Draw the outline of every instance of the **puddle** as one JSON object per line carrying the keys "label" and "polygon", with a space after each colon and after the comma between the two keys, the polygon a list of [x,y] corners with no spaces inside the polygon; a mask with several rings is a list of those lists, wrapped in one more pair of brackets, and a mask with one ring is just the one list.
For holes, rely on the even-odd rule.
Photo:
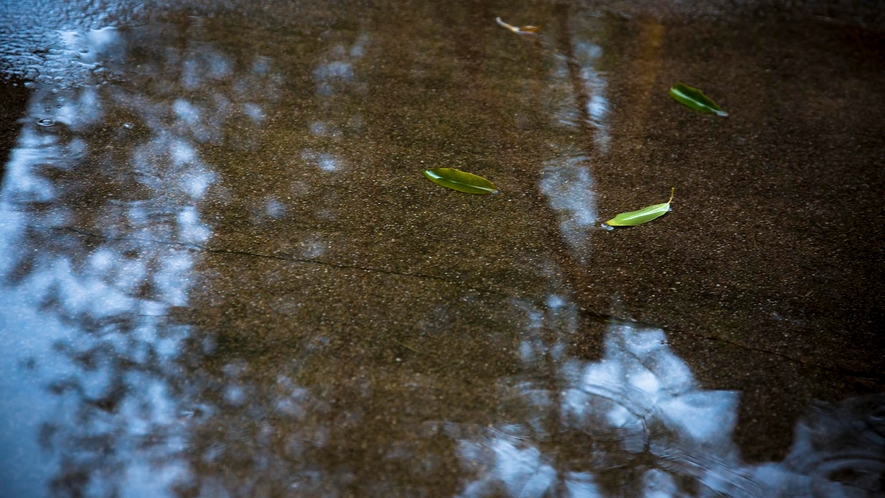
{"label": "puddle", "polygon": [[[163,9],[73,6],[35,17],[27,4],[0,14],[10,41],[0,49],[6,95],[28,94],[19,115],[3,119],[14,142],[4,159],[0,204],[0,481],[10,496],[865,496],[885,492],[885,366],[878,336],[881,236],[875,222],[885,181],[877,166],[884,148],[880,108],[856,103],[881,101],[884,82],[869,44],[876,32],[863,12],[838,18],[856,31],[852,38],[810,8],[786,19],[699,11],[703,23],[678,8],[512,5],[503,13],[484,3],[442,8],[432,3],[255,5],[169,2]],[[455,167],[491,179],[502,193],[477,197],[439,188],[420,174],[427,167]],[[666,89],[676,77],[701,86],[731,113],[727,120],[698,115],[669,99]],[[672,213],[641,227],[605,231],[600,221],[660,201],[676,186]],[[499,27],[497,17],[541,30],[527,37]],[[789,86],[789,92],[762,90],[773,83]],[[804,34],[813,31],[833,43],[821,44]]]}

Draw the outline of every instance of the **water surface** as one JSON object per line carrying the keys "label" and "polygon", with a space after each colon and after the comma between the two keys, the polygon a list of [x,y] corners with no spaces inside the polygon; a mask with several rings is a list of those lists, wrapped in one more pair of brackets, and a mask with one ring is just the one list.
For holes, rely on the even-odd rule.
{"label": "water surface", "polygon": [[[885,494],[885,350],[881,342],[882,220],[885,79],[881,25],[864,9],[810,4],[786,12],[764,6],[534,4],[400,2],[276,4],[244,2],[83,5],[41,2],[3,7],[4,151],[0,210],[0,480],[10,496],[872,496]],[[421,176],[428,167],[456,167],[490,178],[502,192],[475,197],[443,189]],[[679,80],[701,88],[731,114],[727,119],[697,114],[668,98],[667,89]],[[615,214],[665,200],[674,186],[673,212],[645,226],[608,231],[601,224]],[[498,16],[513,24],[541,26],[536,36],[517,36],[494,23]]]}

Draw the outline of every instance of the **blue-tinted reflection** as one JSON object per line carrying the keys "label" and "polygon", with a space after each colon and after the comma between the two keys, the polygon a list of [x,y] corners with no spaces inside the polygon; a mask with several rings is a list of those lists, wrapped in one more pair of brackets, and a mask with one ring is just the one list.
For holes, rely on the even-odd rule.
{"label": "blue-tinted reflection", "polygon": [[[527,374],[514,380],[508,394],[514,404],[522,406],[520,418],[496,424],[481,436],[462,437],[454,430],[452,435],[460,440],[459,452],[466,471],[476,473],[476,478],[466,484],[460,496],[578,497],[629,496],[658,497],[693,496],[765,497],[770,496],[863,496],[863,490],[878,490],[885,468],[885,400],[882,396],[849,400],[837,407],[819,406],[808,419],[798,422],[793,448],[784,462],[753,465],[743,462],[732,438],[740,398],[738,392],[705,390],[696,382],[689,367],[670,348],[662,330],[637,328],[627,324],[611,325],[606,335],[603,358],[597,361],[582,361],[562,357],[562,340],[577,332],[574,307],[553,296],[546,312],[523,302],[520,306],[530,315],[529,326],[520,349]],[[551,342],[549,330],[557,330],[557,338]]]}
{"label": "blue-tinted reflection", "polygon": [[[98,496],[139,493],[145,496],[162,496],[191,472],[182,451],[186,448],[187,418],[172,391],[180,374],[176,364],[190,329],[170,323],[169,311],[187,305],[199,253],[188,248],[207,243],[213,231],[202,219],[201,204],[219,177],[201,153],[202,144],[222,141],[224,125],[238,107],[257,124],[265,115],[256,98],[270,93],[249,74],[236,74],[232,59],[203,43],[198,50],[152,46],[140,52],[140,67],[147,79],[129,84],[106,84],[104,71],[73,72],[64,85],[36,85],[0,190],[0,428],[0,447],[12,449],[0,453],[0,481],[9,496],[41,496],[47,493]],[[143,42],[135,30],[105,29],[60,32],[61,51],[77,52],[79,60],[96,68],[116,68],[130,61],[129,48]],[[168,99],[165,90],[178,84],[189,90],[187,98]],[[222,93],[229,88],[251,88],[249,96]],[[271,61],[261,58],[253,68],[265,74]],[[178,75],[178,81],[162,80],[167,75]],[[232,401],[243,394],[230,390]]]}

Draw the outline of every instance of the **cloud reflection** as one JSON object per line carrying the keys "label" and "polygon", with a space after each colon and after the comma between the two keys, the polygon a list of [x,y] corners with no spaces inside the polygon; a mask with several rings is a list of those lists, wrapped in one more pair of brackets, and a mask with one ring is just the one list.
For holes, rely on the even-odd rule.
{"label": "cloud reflection", "polygon": [[[731,441],[731,431],[735,423],[738,393],[725,391],[703,391],[695,382],[686,364],[669,350],[661,330],[639,330],[627,325],[611,326],[606,336],[604,357],[599,361],[582,363],[572,360],[564,362],[557,375],[562,385],[560,392],[550,392],[527,383],[521,390],[533,420],[550,420],[549,411],[556,411],[560,427],[538,426],[536,422],[528,422],[529,433],[543,442],[553,438],[586,442],[586,453],[581,460],[569,462],[565,468],[555,453],[547,454],[529,438],[492,436],[484,442],[462,441],[462,456],[468,465],[489,464],[486,474],[465,489],[463,496],[487,496],[494,489],[505,487],[508,496],[545,496],[549,494],[572,496],[609,496],[606,483],[618,482],[623,495],[644,496],[647,483],[660,490],[687,478],[695,479],[710,490],[721,492],[735,488],[750,490],[754,484],[732,468],[737,468],[737,449]],[[637,473],[643,477],[637,481],[618,474]]]}
{"label": "cloud reflection", "polygon": [[857,496],[858,489],[876,490],[885,470],[885,411],[885,397],[850,399],[840,406],[816,409],[810,420],[800,421],[794,446],[784,462],[755,466],[744,463],[732,439],[739,403],[738,392],[704,390],[695,380],[688,365],[670,349],[664,331],[621,324],[610,325],[605,337],[604,354],[600,360],[583,362],[572,358],[553,362],[554,372],[544,373],[551,363],[542,359],[556,354],[557,346],[542,339],[545,321],[556,320],[562,310],[537,313],[535,339],[529,339],[520,347],[527,374],[513,380],[512,402],[523,406],[521,418],[499,423],[483,432],[483,436],[459,437],[459,453],[465,468],[478,476],[465,485],[460,497],[497,496],[532,497],[553,496],[642,496],[651,497],[696,496],[762,497],[773,496]]}
{"label": "cloud reflection", "polygon": [[606,95],[608,83],[607,77],[597,68],[604,49],[599,45],[576,34],[569,47],[564,47],[567,54],[554,59],[553,85],[562,88],[561,97],[557,102],[553,113],[558,123],[572,129],[588,128],[593,131],[593,144],[599,154],[606,154],[610,150],[611,138],[609,127],[609,101]]}
{"label": "cloud reflection", "polygon": [[[316,265],[303,272],[287,271],[279,261],[271,261],[267,274],[232,264],[226,271],[199,265],[199,253],[181,249],[181,244],[203,244],[214,235],[206,217],[208,197],[224,180],[260,177],[266,166],[225,178],[225,169],[238,166],[212,162],[207,144],[224,143],[224,157],[256,136],[248,127],[273,121],[262,97],[272,95],[273,61],[262,56],[243,62],[205,42],[190,44],[177,26],[172,37],[121,30],[118,43],[100,46],[144,72],[137,84],[76,88],[58,93],[39,87],[0,195],[0,323],[3,357],[0,403],[15,400],[0,412],[22,430],[0,435],[3,448],[25,448],[37,433],[47,459],[4,454],[4,477],[46,466],[51,474],[30,480],[56,494],[99,496],[347,496],[447,495],[480,496],[769,496],[774,488],[834,494],[845,475],[867,489],[881,473],[881,402],[823,409],[797,429],[797,445],[788,462],[752,467],[742,462],[731,439],[739,399],[735,392],[702,390],[685,362],[668,347],[663,331],[616,325],[608,329],[601,360],[576,355],[571,346],[580,330],[577,308],[564,297],[551,294],[541,305],[455,289],[422,278],[420,304],[396,286],[386,276],[364,281],[351,268]],[[326,182],[356,169],[358,156],[340,143],[375,123],[378,113],[328,99],[361,90],[357,61],[367,53],[368,35],[352,43],[335,43],[306,69],[308,93],[316,95],[316,114],[299,122],[303,148],[285,152],[298,164],[261,182],[231,185],[229,200],[253,206],[256,218],[273,221],[302,216],[307,226],[327,212],[353,214],[353,195],[311,199],[313,175]],[[545,162],[540,185],[573,247],[580,248],[596,217],[592,178],[585,154]],[[291,239],[290,253],[306,259],[334,256],[331,243],[310,229]],[[219,283],[212,300],[194,307],[192,292],[202,271],[227,272],[231,287]],[[592,94],[584,111],[603,123],[607,106],[599,91]],[[250,289],[261,285],[279,293],[272,309],[263,308]],[[309,198],[303,211],[289,201],[286,190]],[[275,336],[267,323],[284,320],[290,325]],[[508,320],[525,312],[525,328],[510,327]],[[504,393],[481,398],[497,382]],[[9,491],[17,496],[40,495],[32,489]],[[415,316],[402,311],[426,306],[431,309]],[[276,179],[305,173],[290,185]],[[240,115],[234,134],[224,127]],[[465,434],[464,426],[482,427],[476,434]],[[155,43],[169,38],[187,46]],[[48,112],[61,97],[63,110]],[[226,230],[250,229],[248,221]],[[489,363],[470,362],[472,352]],[[248,154],[269,163],[268,155]]]}
{"label": "cloud reflection", "polygon": [[548,198],[549,207],[558,215],[562,236],[582,262],[586,262],[586,252],[589,248],[589,236],[597,221],[595,187],[588,163],[588,158],[583,156],[566,157],[547,161],[542,168],[539,190]]}
{"label": "cloud reflection", "polygon": [[[181,454],[186,445],[186,428],[174,393],[183,343],[191,337],[189,328],[169,321],[169,312],[187,305],[195,279],[196,254],[186,244],[206,244],[213,231],[202,219],[202,203],[219,176],[204,156],[201,144],[220,141],[237,100],[254,124],[263,120],[264,110],[254,97],[263,94],[271,75],[243,75],[255,93],[245,98],[225,92],[236,85],[233,60],[206,43],[197,51],[156,45],[150,30],[101,29],[61,33],[63,42],[99,67],[120,68],[136,53],[146,80],[105,86],[95,73],[75,73],[64,87],[35,85],[26,119],[7,165],[0,201],[0,349],[16,353],[0,355],[0,398],[7,400],[0,413],[4,422],[24,423],[20,431],[0,434],[0,447],[27,448],[22,459],[0,454],[0,483],[14,496],[66,495],[115,496],[135,489],[147,496],[164,496],[188,473],[189,465]],[[170,99],[156,75],[181,73],[180,84],[189,89],[187,98]],[[30,461],[35,437],[52,458],[42,462]],[[14,476],[38,468],[47,475],[19,481]],[[25,418],[16,412],[26,405],[33,415]],[[233,386],[226,390],[233,401],[238,395]]]}

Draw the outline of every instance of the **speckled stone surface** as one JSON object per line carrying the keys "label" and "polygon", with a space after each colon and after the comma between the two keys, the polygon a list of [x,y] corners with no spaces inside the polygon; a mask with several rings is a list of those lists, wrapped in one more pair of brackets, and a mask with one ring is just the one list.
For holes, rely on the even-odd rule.
{"label": "speckled stone surface", "polygon": [[[118,3],[101,9],[38,3],[0,13],[9,26],[0,59],[8,79],[0,86],[3,181],[0,193],[0,440],[0,481],[17,496],[111,496],[142,492],[152,496],[618,496],[669,495],[797,496],[882,489],[885,346],[882,336],[885,50],[881,14],[863,4],[672,4],[367,2],[363,3],[163,2],[141,9]],[[421,176],[430,167],[455,167],[489,178],[501,193],[481,197],[443,189]],[[671,212],[647,225],[606,231],[601,223],[616,214],[665,201],[675,186]],[[679,81],[701,89],[730,114],[724,118],[695,112],[669,98],[667,89]],[[537,35],[516,35],[495,23],[498,16],[510,24],[541,26]],[[27,13],[42,6],[49,12],[42,20]]]}

